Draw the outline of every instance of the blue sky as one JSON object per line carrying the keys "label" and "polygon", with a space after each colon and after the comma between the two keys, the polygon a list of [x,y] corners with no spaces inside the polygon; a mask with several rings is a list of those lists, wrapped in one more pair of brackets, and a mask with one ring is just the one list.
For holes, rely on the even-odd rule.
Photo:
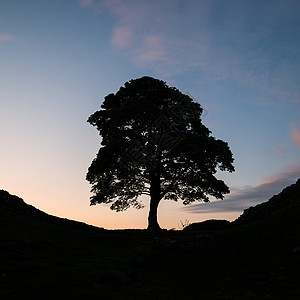
{"label": "blue sky", "polygon": [[234,219],[247,207],[266,200],[300,178],[300,2],[291,0],[277,1],[167,0],[154,1],[132,0],[103,0],[17,1],[0,0],[0,166],[0,187],[20,196],[27,202],[51,214],[82,221],[107,228],[145,228],[149,199],[144,199],[147,208],[139,211],[132,209],[123,213],[111,212],[107,206],[89,206],[90,186],[85,180],[87,169],[98,150],[100,143],[98,132],[86,122],[89,115],[98,110],[104,97],[111,92],[116,92],[126,81],[146,75],[161,79],[184,93],[188,93],[205,108],[204,122],[214,136],[228,142],[235,158],[236,173],[218,173],[231,189],[231,193],[224,200],[185,207],[180,203],[162,202],[159,209],[159,221],[162,227],[176,228],[180,220],[199,221],[210,218]]}

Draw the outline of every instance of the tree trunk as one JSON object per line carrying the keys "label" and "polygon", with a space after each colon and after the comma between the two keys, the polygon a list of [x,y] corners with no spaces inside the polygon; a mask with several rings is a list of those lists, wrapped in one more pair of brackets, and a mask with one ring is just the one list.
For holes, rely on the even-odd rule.
{"label": "tree trunk", "polygon": [[152,197],[151,196],[150,203],[150,208],[148,218],[148,227],[147,229],[151,231],[156,231],[161,230],[161,229],[158,223],[157,218],[157,213],[158,205],[160,201],[160,199],[156,199]]}
{"label": "tree trunk", "polygon": [[152,173],[150,179],[150,208],[148,218],[148,230],[155,231],[161,230],[157,220],[157,211],[159,203],[161,199],[160,186],[160,174],[158,166],[156,169],[151,172]]}

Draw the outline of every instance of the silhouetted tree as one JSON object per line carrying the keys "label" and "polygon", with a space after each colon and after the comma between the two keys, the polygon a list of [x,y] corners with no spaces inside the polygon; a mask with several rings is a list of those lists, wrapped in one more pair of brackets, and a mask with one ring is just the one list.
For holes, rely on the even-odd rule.
{"label": "silhouetted tree", "polygon": [[168,87],[165,82],[149,77],[144,77],[127,82],[116,94],[110,94],[106,96],[101,108],[89,117],[88,122],[99,130],[102,140],[100,150],[88,170],[87,179],[92,185],[91,205],[98,203],[111,203],[111,210],[122,211],[130,207],[140,208],[144,206],[139,200],[139,196],[145,194],[150,196],[150,209],[148,219],[148,229],[153,230],[160,229],[157,219],[157,208],[162,199],[177,201],[181,199],[185,205],[197,200],[209,201],[208,194],[222,200],[224,194],[229,193],[229,189],[223,181],[215,178],[216,169],[234,171],[232,154],[227,143],[210,136],[210,131],[201,123],[201,115],[203,111],[200,105],[174,87]]}

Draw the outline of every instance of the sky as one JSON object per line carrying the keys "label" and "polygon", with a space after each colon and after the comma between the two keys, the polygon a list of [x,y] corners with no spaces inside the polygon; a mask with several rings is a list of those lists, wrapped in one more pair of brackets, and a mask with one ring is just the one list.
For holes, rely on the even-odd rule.
{"label": "sky", "polygon": [[146,206],[143,210],[130,209],[124,212],[111,211],[107,205],[90,206],[90,185],[85,179],[86,173],[100,146],[101,138],[96,129],[87,122],[88,117],[99,109],[105,96],[115,92],[129,80],[146,76],[155,77],[189,95],[204,108],[203,123],[211,130],[214,137],[228,142],[234,157],[235,173],[218,172],[217,177],[225,181],[232,192],[223,199],[184,207],[181,202],[161,201],[158,216],[161,227],[179,229],[180,221],[192,223],[210,219],[223,219],[234,220],[248,207],[266,201],[285,187],[296,182],[300,174],[300,2],[296,0],[122,0],[0,0],[0,188],[19,196],[26,202],[50,214],[83,222],[108,229],[137,228],[147,228],[147,216],[149,208],[149,197],[143,196],[142,200]]}

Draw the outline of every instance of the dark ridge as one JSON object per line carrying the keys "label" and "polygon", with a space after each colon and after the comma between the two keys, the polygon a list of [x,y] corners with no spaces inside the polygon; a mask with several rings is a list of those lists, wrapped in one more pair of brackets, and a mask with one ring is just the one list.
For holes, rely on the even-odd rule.
{"label": "dark ridge", "polygon": [[24,200],[18,196],[12,195],[8,192],[4,190],[0,190],[0,209],[8,210],[16,214],[32,218],[41,221],[52,224],[80,230],[96,230],[94,231],[105,230],[102,228],[96,227],[85,223],[71,220],[64,218],[56,217],[48,214],[36,208],[35,207],[24,202]]}
{"label": "dark ridge", "polygon": [[191,224],[184,228],[184,230],[188,231],[205,230],[220,230],[229,228],[231,226],[231,222],[227,220],[224,220],[212,219],[210,220],[206,220],[202,222],[194,223]]}
{"label": "dark ridge", "polygon": [[244,211],[241,216],[232,222],[225,220],[216,220],[214,219],[201,222],[193,223],[185,227],[184,230],[188,231],[207,230],[219,230],[226,229],[234,225],[240,225],[259,220],[264,218],[270,215],[274,212],[286,207],[300,200],[300,177],[296,183],[289,186],[285,188],[278,194],[273,196],[268,201],[249,208]]}
{"label": "dark ridge", "polygon": [[0,299],[73,299],[144,299],[208,299],[300,299],[299,280],[300,251],[299,234],[300,197],[295,195],[294,184],[282,192],[288,205],[257,221],[248,223],[242,226],[230,226],[229,230],[219,230],[222,224],[229,225],[223,220],[211,220],[203,222],[209,228],[219,228],[214,231],[165,231],[158,234],[142,230],[103,230],[94,231],[92,226],[51,216],[27,204],[20,198],[0,189]]}
{"label": "dark ridge", "polygon": [[274,212],[286,207],[300,200],[300,177],[296,183],[289,186],[285,188],[278,194],[273,196],[266,202],[259,204],[254,207],[251,207],[245,210],[244,210],[243,214],[234,221],[233,222],[234,225],[238,225],[256,221],[263,218],[268,216]]}

